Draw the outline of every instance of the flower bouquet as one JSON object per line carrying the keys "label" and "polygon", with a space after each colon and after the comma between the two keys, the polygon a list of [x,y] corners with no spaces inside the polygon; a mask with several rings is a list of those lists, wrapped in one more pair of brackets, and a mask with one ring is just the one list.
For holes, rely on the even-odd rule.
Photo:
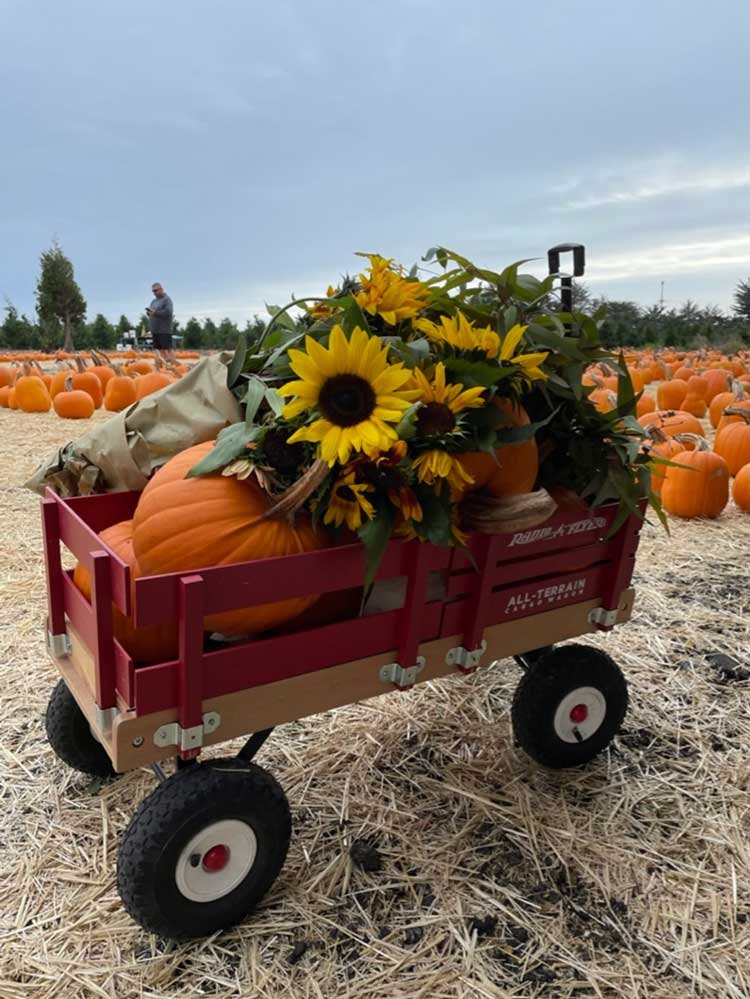
{"label": "flower bouquet", "polygon": [[[635,417],[636,397],[624,361],[602,348],[597,331],[604,315],[555,312],[555,275],[542,280],[518,272],[523,260],[496,273],[444,248],[434,248],[409,272],[383,256],[366,254],[367,265],[357,278],[346,277],[322,297],[294,299],[283,308],[269,307],[270,320],[253,342],[239,344],[229,371],[229,384],[244,408],[244,420],[221,431],[212,450],[190,470],[191,477],[215,474],[253,480],[270,498],[266,517],[293,519],[300,510],[332,532],[355,532],[367,547],[368,578],[372,577],[389,538],[417,538],[439,545],[465,545],[467,531],[499,532],[533,526],[547,519],[559,504],[595,505],[615,499],[621,503],[620,524],[646,497],[652,499],[648,458],[641,448],[643,432]],[[610,412],[601,412],[587,399],[592,390],[581,382],[586,367],[606,360],[618,370],[618,401]]]}

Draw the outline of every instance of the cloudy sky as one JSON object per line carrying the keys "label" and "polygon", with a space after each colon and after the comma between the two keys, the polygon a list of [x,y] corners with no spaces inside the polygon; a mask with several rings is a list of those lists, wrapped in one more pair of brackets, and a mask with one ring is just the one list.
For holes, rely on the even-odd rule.
{"label": "cloudy sky", "polygon": [[175,301],[177,315],[243,318],[294,293],[314,294],[358,263],[352,251],[378,251],[410,264],[436,242],[456,249],[491,267],[543,254],[554,242],[585,242],[589,260],[588,282],[595,293],[653,304],[664,280],[668,304],[688,297],[728,307],[735,283],[750,273],[749,0],[538,0],[526,4],[504,0],[385,0],[363,4],[329,0],[64,0],[0,0],[0,87],[4,121],[0,174],[0,294],[31,312],[39,253],[57,236],[74,265],[91,313],[135,318],[148,300],[151,281],[161,280]]}

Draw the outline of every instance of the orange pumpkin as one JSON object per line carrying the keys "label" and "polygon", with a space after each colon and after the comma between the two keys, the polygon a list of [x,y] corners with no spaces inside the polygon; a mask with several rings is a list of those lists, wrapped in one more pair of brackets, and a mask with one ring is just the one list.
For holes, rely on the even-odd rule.
{"label": "orange pumpkin", "polygon": [[[314,550],[323,546],[325,538],[313,530],[306,518],[299,516],[292,527],[285,519],[261,519],[269,504],[269,498],[252,479],[243,480],[216,475],[185,479],[186,473],[214,447],[212,441],[184,450],[159,469],[143,490],[133,518],[134,551],[141,571],[145,574],[160,574],[235,563]],[[206,629],[229,636],[262,632],[294,618],[317,600],[315,593],[306,596],[210,615],[205,620]]]}
{"label": "orange pumpkin", "polygon": [[4,366],[0,366],[0,387],[12,386],[14,378],[14,373],[12,369]]}
{"label": "orange pumpkin", "polygon": [[116,375],[107,382],[104,398],[104,408],[111,412],[119,412],[136,402],[136,389],[134,379],[123,375]]}
{"label": "orange pumpkin", "polygon": [[127,365],[125,369],[126,374],[135,375],[146,375],[154,372],[154,366],[145,360],[137,360]]}
{"label": "orange pumpkin", "polygon": [[136,395],[136,399],[139,400],[173,383],[173,379],[168,375],[161,372],[154,372],[141,376],[134,380]]}
{"label": "orange pumpkin", "polygon": [[[672,461],[676,455],[685,450],[689,450],[694,447],[684,435],[679,438],[668,436],[651,424],[645,428],[650,437],[649,441],[645,442],[643,449],[648,452],[651,457]],[[661,494],[668,466],[655,462],[651,467],[651,485],[653,490],[657,495]]]}
{"label": "orange pumpkin", "polygon": [[9,400],[8,398],[12,389],[10,385],[5,385],[0,388],[0,408],[9,408]]}
{"label": "orange pumpkin", "polygon": [[704,400],[707,400],[708,387],[708,383],[705,377],[701,375],[692,375],[688,380],[688,395],[696,396]]}
{"label": "orange pumpkin", "polygon": [[16,400],[16,390],[15,386],[10,389],[8,396],[8,407],[11,409],[17,409],[18,407]]}
{"label": "orange pumpkin", "polygon": [[24,375],[18,380],[14,389],[15,401],[17,408],[25,412],[48,412],[51,405],[50,397],[46,387],[41,379],[32,375],[28,376]]}
{"label": "orange pumpkin", "polygon": [[102,403],[103,396],[101,383],[96,375],[90,370],[83,370],[72,374],[72,385],[73,389],[80,390],[88,393],[92,399],[95,409],[98,409]]}
{"label": "orange pumpkin", "polygon": [[66,379],[72,374],[72,369],[68,367],[65,367],[53,373],[49,390],[51,398],[54,399],[54,398],[58,392],[64,391]]}
{"label": "orange pumpkin", "polygon": [[[164,625],[155,625],[136,628],[131,620],[113,605],[113,628],[115,636],[134,661],[147,664],[168,661],[176,658],[178,651],[178,637],[176,620]],[[141,574],[136,562],[133,550],[132,519],[114,525],[100,533],[101,540],[131,568],[131,593],[134,599],[134,582]],[[74,583],[87,599],[91,600],[91,579],[86,569],[79,562],[74,569]]]}
{"label": "orange pumpkin", "polygon": [[668,436],[674,436],[683,433],[693,433],[703,436],[704,432],[699,420],[690,414],[679,410],[659,410],[638,419],[642,426],[653,425]]}
{"label": "orange pumpkin", "polygon": [[649,395],[643,394],[638,400],[636,407],[636,416],[640,417],[656,411],[656,403],[653,397]]}
{"label": "orange pumpkin", "polygon": [[[538,449],[534,437],[525,441],[496,448],[494,456],[486,452],[467,452],[459,456],[459,461],[475,481],[467,491],[485,489],[497,497],[526,494],[532,490],[538,474]],[[492,404],[507,416],[511,426],[527,426],[531,422],[524,408],[506,399],[496,397]]]}
{"label": "orange pumpkin", "polygon": [[745,393],[740,381],[733,381],[731,391],[721,391],[714,396],[710,403],[709,410],[709,414],[711,425],[716,429],[723,415],[725,409],[740,401]]}
{"label": "orange pumpkin", "polygon": [[704,517],[715,518],[722,512],[728,501],[730,476],[726,461],[718,454],[709,450],[707,442],[696,435],[695,450],[683,450],[673,456],[674,465],[667,468],[661,494],[661,500],[665,510],[673,515],[685,518]]}
{"label": "orange pumpkin", "polygon": [[703,396],[691,394],[690,390],[682,403],[682,410],[700,419],[705,418],[707,411],[707,405]]}
{"label": "orange pumpkin", "polygon": [[715,368],[706,372],[704,378],[707,384],[707,389],[706,398],[709,403],[718,395],[725,392],[729,389],[730,378],[729,373],[719,368]]}
{"label": "orange pumpkin", "polygon": [[679,409],[688,392],[688,383],[680,379],[673,379],[659,385],[657,389],[657,402],[660,409]]}
{"label": "orange pumpkin", "polygon": [[715,452],[724,458],[732,475],[736,475],[744,465],[750,462],[750,412],[746,410],[741,410],[730,407],[726,413],[733,415],[739,415],[741,422],[729,424],[717,432],[714,447]]}
{"label": "orange pumpkin", "polygon": [[726,427],[734,423],[739,423],[744,422],[742,411],[750,411],[750,399],[743,399],[733,403],[723,411],[716,428],[718,433]]}
{"label": "orange pumpkin", "polygon": [[735,504],[742,510],[746,512],[750,512],[750,463],[741,468],[734,478],[732,494]]}
{"label": "orange pumpkin", "polygon": [[52,401],[54,410],[59,417],[70,419],[88,419],[94,414],[94,402],[89,394],[81,390],[72,389],[72,375],[67,380],[65,390],[57,393]]}

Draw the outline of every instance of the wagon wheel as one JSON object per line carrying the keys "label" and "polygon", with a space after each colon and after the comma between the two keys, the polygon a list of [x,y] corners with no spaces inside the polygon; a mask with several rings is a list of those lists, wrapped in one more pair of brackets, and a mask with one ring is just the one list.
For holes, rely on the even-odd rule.
{"label": "wagon wheel", "polygon": [[628,704],[627,685],[621,670],[606,653],[588,646],[573,644],[554,649],[532,662],[519,683],[514,697],[511,714],[515,739],[530,756],[542,765],[555,769],[579,766],[589,761],[609,745],[624,719]]}
{"label": "wagon wheel", "polygon": [[274,882],[285,860],[291,833],[291,818],[285,794],[273,777],[258,766],[234,758],[213,760],[178,772],[159,786],[140,804],[122,838],[117,865],[118,888],[125,908],[141,926],[161,936],[174,938],[204,936],[240,922],[256,905]]}
{"label": "wagon wheel", "polygon": [[70,767],[88,775],[106,778],[116,775],[110,760],[105,750],[93,734],[86,718],[64,682],[61,678],[56,685],[49,700],[46,715],[46,731],[48,740],[56,755]]}

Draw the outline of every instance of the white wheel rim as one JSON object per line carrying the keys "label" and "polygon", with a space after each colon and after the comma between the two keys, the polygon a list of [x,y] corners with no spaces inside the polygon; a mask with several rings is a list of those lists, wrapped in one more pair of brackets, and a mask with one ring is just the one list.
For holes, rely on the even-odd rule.
{"label": "white wheel rim", "polygon": [[254,830],[245,822],[233,819],[218,821],[207,826],[191,838],[180,854],[176,867],[175,878],[177,887],[183,896],[192,901],[205,903],[219,899],[234,890],[244,879],[254,864],[257,854],[257,840]]}
{"label": "white wheel rim", "polygon": [[604,722],[607,706],[605,696],[596,688],[588,686],[574,689],[563,698],[557,708],[554,718],[554,730],[559,739],[567,743],[581,743],[595,734]]}

